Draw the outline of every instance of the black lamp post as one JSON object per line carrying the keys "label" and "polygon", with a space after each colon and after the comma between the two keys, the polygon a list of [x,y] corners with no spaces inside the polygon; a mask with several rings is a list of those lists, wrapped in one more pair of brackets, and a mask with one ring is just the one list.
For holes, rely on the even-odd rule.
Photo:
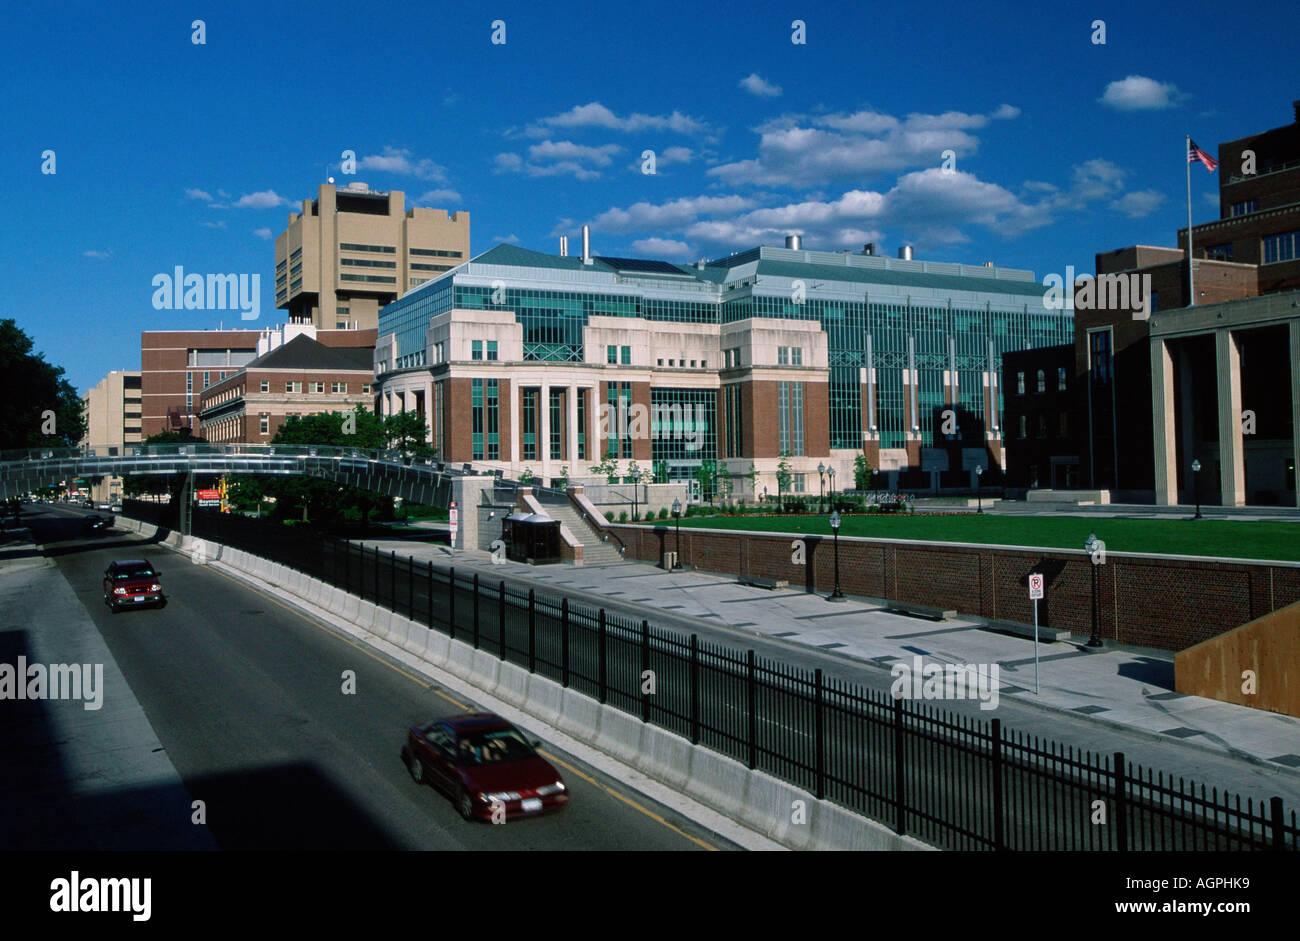
{"label": "black lamp post", "polygon": [[631,474],[633,485],[633,498],[634,508],[632,518],[633,523],[637,522],[638,514],[638,488],[641,475],[639,468],[634,468]]}
{"label": "black lamp post", "polygon": [[827,601],[842,601],[846,598],[841,591],[839,579],[838,550],[838,534],[841,518],[837,511],[833,510],[829,520],[834,538],[834,587],[832,593],[828,596]]}
{"label": "black lamp post", "polygon": [[1084,547],[1088,554],[1092,570],[1092,630],[1091,637],[1085,646],[1093,648],[1101,648],[1103,644],[1099,636],[1097,569],[1097,561],[1095,557],[1095,553],[1099,546],[1099,541],[1095,533],[1090,533],[1085,542]]}
{"label": "black lamp post", "polygon": [[982,514],[982,492],[980,486],[980,481],[984,469],[982,465],[977,465],[975,469],[977,484],[977,513]]}
{"label": "black lamp post", "polygon": [[824,479],[826,468],[824,464],[820,462],[817,469],[819,476],[819,511],[824,503]]}
{"label": "black lamp post", "polygon": [[827,469],[827,473],[829,480],[829,493],[832,509],[834,509],[835,485],[835,479],[836,473],[835,468],[832,466]]}
{"label": "black lamp post", "polygon": [[1194,486],[1196,505],[1196,511],[1194,519],[1201,519],[1202,515],[1200,507],[1200,495],[1199,474],[1201,467],[1199,460],[1194,458],[1191,466],[1194,476]]}
{"label": "black lamp post", "polygon": [[671,511],[675,521],[676,537],[676,550],[674,558],[674,569],[681,567],[680,558],[680,518],[682,510],[682,505],[679,499],[674,498]]}

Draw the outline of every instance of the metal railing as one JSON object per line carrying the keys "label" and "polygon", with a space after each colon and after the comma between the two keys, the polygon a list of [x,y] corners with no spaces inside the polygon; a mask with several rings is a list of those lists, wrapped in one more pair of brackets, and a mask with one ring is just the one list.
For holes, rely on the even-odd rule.
{"label": "metal railing", "polygon": [[[983,723],[795,667],[599,608],[449,566],[436,566],[331,538],[305,538],[295,530],[264,521],[200,511],[193,534],[285,564],[662,728],[892,827],[941,848],[976,850],[1296,850],[1300,840],[1296,811],[1284,812],[1282,799],[1250,800],[1131,765],[1122,752],[1094,754],[1004,729],[999,718]],[[1101,800],[1108,824],[1095,823]]]}

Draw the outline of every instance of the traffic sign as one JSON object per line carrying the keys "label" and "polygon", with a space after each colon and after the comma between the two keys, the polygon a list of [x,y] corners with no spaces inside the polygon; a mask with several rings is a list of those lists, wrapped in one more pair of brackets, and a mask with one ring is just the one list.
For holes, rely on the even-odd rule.
{"label": "traffic sign", "polygon": [[1029,575],[1029,598],[1033,600],[1044,599],[1044,576],[1040,573],[1034,573]]}
{"label": "traffic sign", "polygon": [[450,541],[453,548],[456,542],[458,530],[458,523],[459,515],[456,501],[451,501],[449,512],[450,534]]}

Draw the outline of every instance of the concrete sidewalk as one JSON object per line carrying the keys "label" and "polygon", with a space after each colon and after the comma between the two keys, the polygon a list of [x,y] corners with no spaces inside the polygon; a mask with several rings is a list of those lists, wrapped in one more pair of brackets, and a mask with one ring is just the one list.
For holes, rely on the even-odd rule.
{"label": "concrete sidewalk", "polygon": [[798,649],[830,655],[863,676],[890,681],[889,667],[897,661],[951,664],[999,664],[1002,696],[1012,696],[1018,703],[1167,742],[1173,740],[1253,762],[1261,762],[1300,781],[1300,719],[1174,692],[1173,652],[1109,644],[1103,652],[1088,652],[1083,637],[1039,645],[1039,689],[1035,694],[1033,640],[992,632],[976,620],[958,618],[939,622],[887,612],[881,602],[853,597],[840,604],[799,589],[768,590],[741,585],[730,575],[684,571],[668,572],[645,562],[589,567],[493,564],[487,551],[461,550],[452,557],[446,546],[382,540],[364,540],[365,545],[454,566],[493,579],[509,576],[568,594],[582,593],[641,610],[641,615],[671,628],[675,619],[699,620],[710,626],[735,628],[735,645],[742,646],[746,635],[780,640]]}

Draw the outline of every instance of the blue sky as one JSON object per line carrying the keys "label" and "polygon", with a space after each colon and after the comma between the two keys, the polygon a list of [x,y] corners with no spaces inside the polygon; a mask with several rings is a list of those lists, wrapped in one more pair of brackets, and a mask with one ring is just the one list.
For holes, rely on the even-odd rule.
{"label": "blue sky", "polygon": [[[1136,243],[1171,244],[1186,218],[1183,134],[1214,155],[1219,142],[1288,123],[1300,88],[1300,6],[1257,2],[1239,17],[1210,3],[886,4],[754,3],[724,5],[505,3],[459,11],[422,3],[314,4],[273,2],[30,6],[7,9],[0,50],[7,65],[0,155],[9,167],[2,254],[10,271],[0,317],[14,317],[81,390],[113,369],[139,369],[139,331],[241,325],[235,312],[154,310],[152,277],[173,270],[261,274],[261,327],[280,321],[273,299],[273,242],[291,209],[329,176],[406,192],[409,203],[470,211],[474,254],[504,240],[554,253],[558,235],[591,223],[595,253],[694,261],[803,232],[807,248],[856,249],[874,239],[891,256],[906,242],[924,259],[1030,268],[1037,274],[1092,271],[1094,253]],[[1217,217],[1217,176],[1192,167],[1195,221]],[[354,177],[339,174],[340,154],[350,148],[362,164]],[[205,21],[206,45],[191,42],[194,19]],[[646,149],[656,151],[657,173],[640,172]],[[45,150],[55,151],[56,174],[40,173]],[[804,21],[806,44],[792,44],[792,21]],[[505,44],[491,43],[495,19],[505,21]],[[941,173],[942,152],[955,152],[955,173]],[[1105,22],[1105,45],[1092,43],[1094,20]]]}

